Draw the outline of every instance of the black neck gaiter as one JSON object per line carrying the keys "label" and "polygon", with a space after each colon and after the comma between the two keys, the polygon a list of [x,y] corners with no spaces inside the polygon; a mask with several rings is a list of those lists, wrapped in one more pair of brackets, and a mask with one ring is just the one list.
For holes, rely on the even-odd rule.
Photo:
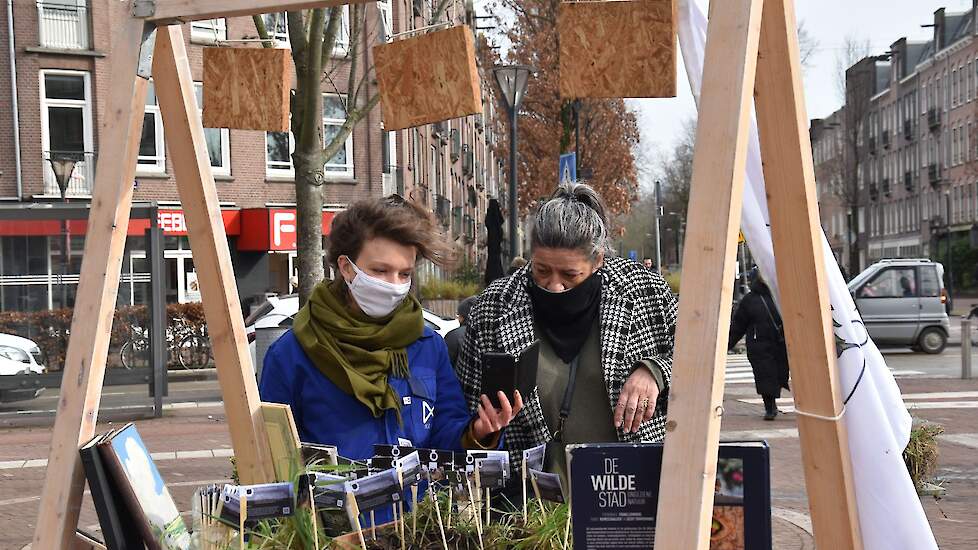
{"label": "black neck gaiter", "polygon": [[535,319],[544,335],[562,361],[569,363],[580,352],[592,328],[600,309],[602,281],[599,271],[598,269],[576,287],[563,292],[551,292],[539,286],[532,280],[532,276],[528,275],[528,286]]}

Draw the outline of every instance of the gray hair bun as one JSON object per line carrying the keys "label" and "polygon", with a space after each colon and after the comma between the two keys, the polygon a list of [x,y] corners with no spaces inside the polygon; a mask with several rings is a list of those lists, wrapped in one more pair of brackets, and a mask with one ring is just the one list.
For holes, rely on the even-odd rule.
{"label": "gray hair bun", "polygon": [[605,205],[599,194],[588,185],[579,183],[565,183],[558,186],[550,198],[542,204],[533,217],[531,231],[531,243],[533,247],[573,249],[582,251],[593,259],[601,253],[609,253],[609,226]]}

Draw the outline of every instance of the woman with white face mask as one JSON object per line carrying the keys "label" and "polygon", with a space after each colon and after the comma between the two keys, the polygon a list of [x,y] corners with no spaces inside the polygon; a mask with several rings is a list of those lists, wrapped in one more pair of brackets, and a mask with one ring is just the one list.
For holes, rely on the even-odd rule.
{"label": "woman with white face mask", "polygon": [[430,214],[396,195],[389,198],[357,202],[335,216],[327,242],[328,261],[340,275],[333,281],[322,281],[294,319],[293,328],[270,347],[264,361],[260,390],[262,400],[290,404],[302,442],[336,445],[341,456],[360,460],[372,457],[375,443],[450,450],[498,448],[502,431],[522,407],[522,397],[500,395],[500,409],[495,409],[484,395],[474,415],[468,409],[442,338],[425,325],[420,304],[409,292],[417,261],[422,257],[444,266],[449,253]]}
{"label": "woman with white face mask", "polygon": [[476,405],[482,390],[483,356],[491,351],[518,355],[538,340],[537,390],[526,397],[526,409],[507,430],[505,447],[518,452],[547,442],[547,469],[564,474],[565,444],[578,443],[660,441],[664,436],[665,403],[670,380],[677,308],[673,294],[660,274],[635,262],[613,256],[605,204],[594,190],[584,184],[562,184],[532,217],[530,263],[509,276],[495,281],[485,290],[471,313],[456,369],[470,403]]}

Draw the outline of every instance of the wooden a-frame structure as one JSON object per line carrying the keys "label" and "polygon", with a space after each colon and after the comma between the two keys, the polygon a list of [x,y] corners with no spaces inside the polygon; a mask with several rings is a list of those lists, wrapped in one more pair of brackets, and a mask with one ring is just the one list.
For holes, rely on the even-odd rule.
{"label": "wooden a-frame structure", "polygon": [[[665,450],[656,546],[666,550],[708,549],[723,388],[723,372],[731,304],[735,250],[742,200],[751,98],[755,96],[785,327],[798,407],[831,419],[841,411],[816,200],[813,168],[802,89],[793,0],[720,0],[712,2],[696,145],[682,285],[697,291],[684,294],[680,307]],[[76,547],[75,531],[85,483],[77,448],[94,435],[130,210],[148,77],[153,74],[180,195],[184,207],[239,474],[245,484],[274,479],[257,389],[217,197],[180,24],[186,21],[333,6],[350,2],[343,0],[131,0],[113,3],[124,22],[116,29],[117,55],[110,72],[111,88],[101,146],[107,153],[99,158],[77,299],[43,493],[32,547],[37,550]],[[817,546],[832,550],[861,548],[846,435],[842,421],[798,417],[806,481]]]}

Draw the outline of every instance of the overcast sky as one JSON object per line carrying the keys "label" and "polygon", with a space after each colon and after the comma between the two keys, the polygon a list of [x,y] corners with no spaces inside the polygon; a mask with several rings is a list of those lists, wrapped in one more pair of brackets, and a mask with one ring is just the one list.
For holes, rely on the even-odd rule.
{"label": "overcast sky", "polygon": [[[870,43],[873,54],[884,53],[893,42],[905,35],[910,40],[927,40],[932,34],[932,29],[919,26],[933,22],[933,12],[943,6],[950,12],[963,11],[970,8],[972,0],[796,0],[797,17],[819,45],[804,76],[808,118],[819,118],[829,115],[841,105],[836,86],[836,57],[848,35]],[[684,120],[695,116],[695,108],[681,59],[678,68],[678,98],[630,100],[629,105],[637,111],[642,137],[641,153],[654,155],[671,148]],[[705,8],[708,0],[696,0]]]}

